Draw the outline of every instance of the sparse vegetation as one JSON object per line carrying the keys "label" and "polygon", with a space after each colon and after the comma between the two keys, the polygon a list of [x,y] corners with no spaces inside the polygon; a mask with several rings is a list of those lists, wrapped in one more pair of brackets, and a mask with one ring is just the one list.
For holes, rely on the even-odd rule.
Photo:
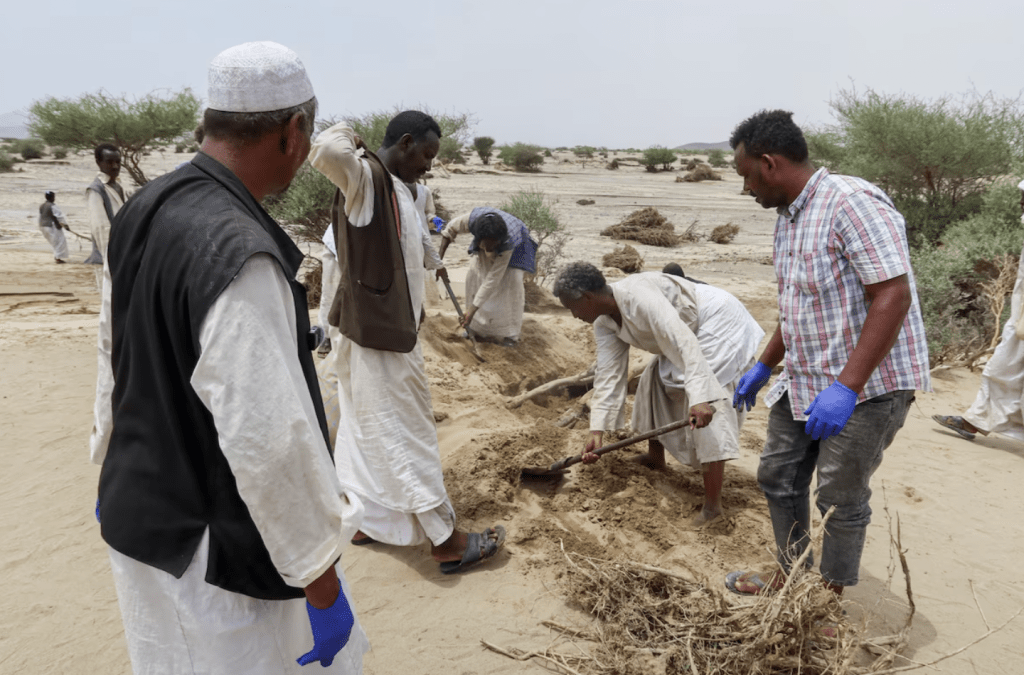
{"label": "sparse vegetation", "polygon": [[5,150],[0,150],[0,172],[8,172],[13,171],[14,164],[15,162],[13,157]]}
{"label": "sparse vegetation", "polygon": [[740,230],[739,226],[729,223],[715,227],[709,235],[709,239],[713,242],[719,244],[726,244],[731,243]]}
{"label": "sparse vegetation", "polygon": [[613,158],[606,166],[606,169],[611,170],[615,170],[619,168],[620,164],[617,158]]}
{"label": "sparse vegetation", "polygon": [[675,232],[674,225],[663,216],[653,207],[645,207],[630,214],[616,225],[610,226],[601,232],[601,236],[607,236],[620,240],[633,240],[646,244],[665,247],[671,247],[679,244],[680,238]]}
{"label": "sparse vegetation", "polygon": [[621,248],[617,248],[612,252],[604,255],[602,259],[602,265],[605,267],[613,267],[621,270],[627,273],[637,273],[642,271],[644,266],[644,259],[635,248],[628,244],[624,244]]}
{"label": "sparse vegetation", "polygon": [[483,164],[488,166],[490,158],[492,155],[492,150],[495,143],[495,139],[485,136],[474,138],[473,144],[475,149]]}
{"label": "sparse vegetation", "polygon": [[718,168],[726,167],[729,163],[723,150],[719,149],[712,149],[708,151],[708,163],[711,167]]}
{"label": "sparse vegetation", "polygon": [[515,144],[502,146],[499,150],[499,157],[503,163],[509,166],[514,167],[516,171],[525,172],[536,172],[543,163],[544,159],[540,153],[542,148],[538,146],[524,143],[513,143]]}
{"label": "sparse vegetation", "polygon": [[53,149],[52,154],[55,159],[65,159],[68,154],[68,150],[63,147],[58,147]]}
{"label": "sparse vegetation", "polygon": [[692,170],[683,176],[677,176],[677,182],[698,182],[706,180],[717,181],[723,180],[722,175],[715,171],[707,164],[700,163]]}
{"label": "sparse vegetation", "polygon": [[53,97],[34,103],[30,110],[33,120],[29,129],[48,145],[91,150],[101,143],[110,142],[119,147],[123,168],[136,184],[144,185],[148,180],[139,164],[145,152],[155,146],[169,144],[196,127],[201,101],[187,87],[179,92],[164,96],[152,93],[137,99],[112,95],[102,91],[92,94],[84,94],[76,99],[59,99]]}
{"label": "sparse vegetation", "polygon": [[596,148],[589,146],[582,146],[578,145],[572,149],[573,153],[578,157],[589,159],[593,157],[596,151]]}
{"label": "sparse vegetation", "polygon": [[640,163],[645,166],[646,170],[650,172],[656,172],[660,170],[665,171],[671,170],[671,165],[676,159],[676,155],[673,150],[660,146],[652,146],[644,151]]}
{"label": "sparse vegetation", "polygon": [[44,156],[46,148],[44,142],[37,138],[27,138],[29,139],[18,140],[13,142],[10,147],[10,151],[20,155],[24,160],[39,159]]}

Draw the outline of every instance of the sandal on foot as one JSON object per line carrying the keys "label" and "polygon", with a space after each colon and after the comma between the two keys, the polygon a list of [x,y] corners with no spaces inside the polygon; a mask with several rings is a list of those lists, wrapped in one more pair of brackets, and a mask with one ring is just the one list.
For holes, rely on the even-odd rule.
{"label": "sandal on foot", "polygon": [[460,573],[494,556],[504,544],[506,534],[504,526],[496,525],[495,527],[486,529],[483,533],[469,533],[467,547],[460,561],[450,561],[440,563],[440,571],[445,575]]}
{"label": "sandal on foot", "polygon": [[782,586],[779,571],[774,571],[763,578],[758,572],[740,571],[735,571],[728,574],[725,579],[725,585],[727,589],[736,594],[741,595],[754,596],[779,590]]}
{"label": "sandal on foot", "polygon": [[932,419],[939,424],[944,427],[959,434],[964,439],[973,441],[977,435],[967,430],[965,421],[962,416],[933,415]]}
{"label": "sandal on foot", "polygon": [[362,539],[357,539],[353,538],[350,543],[355,546],[364,546],[372,544],[378,543],[377,540],[365,535]]}

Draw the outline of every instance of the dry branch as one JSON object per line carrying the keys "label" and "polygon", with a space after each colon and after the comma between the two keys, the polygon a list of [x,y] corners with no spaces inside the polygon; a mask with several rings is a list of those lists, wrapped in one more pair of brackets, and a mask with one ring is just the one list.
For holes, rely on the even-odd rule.
{"label": "dry branch", "polygon": [[596,362],[588,370],[573,376],[550,381],[531,390],[513,398],[507,402],[506,407],[512,409],[517,408],[527,401],[542,395],[549,394],[569,386],[582,386],[592,384],[594,380],[594,373],[596,369]]}

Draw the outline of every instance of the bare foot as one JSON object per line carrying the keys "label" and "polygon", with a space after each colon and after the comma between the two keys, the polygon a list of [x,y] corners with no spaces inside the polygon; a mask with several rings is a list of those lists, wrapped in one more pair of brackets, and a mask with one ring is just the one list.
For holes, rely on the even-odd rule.
{"label": "bare foot", "polygon": [[692,526],[698,528],[710,523],[723,515],[723,511],[720,507],[716,508],[711,508],[705,505],[702,509],[691,521]]}
{"label": "bare foot", "polygon": [[633,462],[654,470],[665,470],[667,465],[663,454],[659,457],[652,457],[650,453],[646,453],[632,456],[627,460]]}

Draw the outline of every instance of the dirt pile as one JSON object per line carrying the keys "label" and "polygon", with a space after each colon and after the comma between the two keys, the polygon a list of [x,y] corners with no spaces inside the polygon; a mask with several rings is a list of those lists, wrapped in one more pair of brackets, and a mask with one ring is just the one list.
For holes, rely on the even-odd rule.
{"label": "dirt pile", "polygon": [[679,244],[679,237],[675,233],[674,225],[663,216],[653,207],[646,207],[630,214],[619,223],[608,227],[601,232],[601,236],[608,236],[618,240],[634,240],[644,244],[666,247],[671,247]]}

